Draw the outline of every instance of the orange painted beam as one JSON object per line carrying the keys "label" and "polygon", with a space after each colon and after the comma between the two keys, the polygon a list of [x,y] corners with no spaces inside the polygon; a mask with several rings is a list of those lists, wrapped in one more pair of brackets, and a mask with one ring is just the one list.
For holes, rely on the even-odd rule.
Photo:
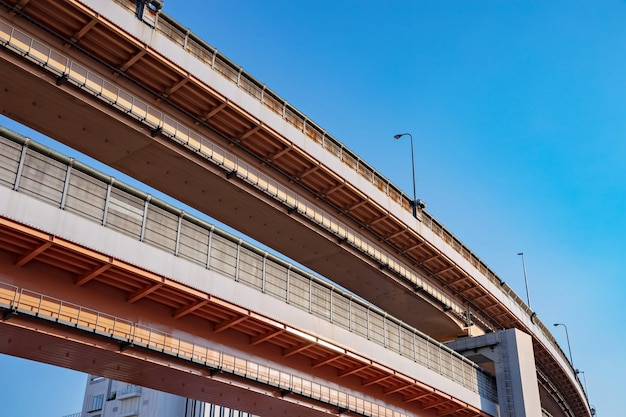
{"label": "orange painted beam", "polygon": [[20,257],[15,263],[15,266],[19,267],[23,266],[50,247],[54,244],[54,237],[50,236],[49,240],[36,248]]}

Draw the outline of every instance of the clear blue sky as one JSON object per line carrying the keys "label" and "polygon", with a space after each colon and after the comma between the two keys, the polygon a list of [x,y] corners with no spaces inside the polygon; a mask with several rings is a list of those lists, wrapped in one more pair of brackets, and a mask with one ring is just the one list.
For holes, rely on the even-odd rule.
{"label": "clear blue sky", "polygon": [[[601,416],[623,416],[621,379],[626,375],[624,318],[626,227],[626,1],[530,0],[428,0],[382,1],[358,0],[244,1],[222,0],[166,1],[163,9],[303,112],[410,194],[412,190],[409,141],[393,141],[392,135],[409,131],[414,136],[418,197],[427,202],[427,209],[480,257],[525,299],[524,277],[519,252],[525,253],[531,304],[541,320],[553,330],[564,351],[568,348],[563,327],[553,328],[552,323],[565,323],[568,327],[574,366],[583,371],[592,404]],[[9,415],[56,417],[80,410],[85,376],[0,357],[0,374],[11,376],[0,392],[0,404],[18,404],[21,411]],[[36,372],[42,386],[60,385],[50,379],[59,378],[71,386],[37,401],[44,405],[39,411],[23,412],[24,401],[33,402],[31,377],[19,384],[18,374]]]}

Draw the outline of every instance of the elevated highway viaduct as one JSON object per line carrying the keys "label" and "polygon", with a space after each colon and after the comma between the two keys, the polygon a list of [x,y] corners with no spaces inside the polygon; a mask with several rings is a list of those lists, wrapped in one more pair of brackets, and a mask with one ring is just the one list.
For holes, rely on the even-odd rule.
{"label": "elevated highway viaduct", "polygon": [[579,380],[552,336],[529,308],[478,258],[424,210],[413,217],[410,198],[305,116],[161,11],[157,2],[148,3],[139,20],[136,3],[124,1],[3,1],[0,60],[2,113],[140,180],[274,248],[312,270],[341,285],[441,342],[516,327],[532,336],[542,400],[554,415],[589,416],[589,408]]}

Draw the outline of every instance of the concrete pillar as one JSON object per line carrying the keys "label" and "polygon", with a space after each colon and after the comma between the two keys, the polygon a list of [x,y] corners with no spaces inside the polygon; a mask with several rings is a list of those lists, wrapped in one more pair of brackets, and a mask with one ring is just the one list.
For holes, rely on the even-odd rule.
{"label": "concrete pillar", "polygon": [[445,344],[450,348],[464,355],[495,375],[498,392],[498,399],[501,417],[532,417],[541,416],[541,407],[533,347],[531,336],[517,329],[509,329],[476,337],[461,338]]}

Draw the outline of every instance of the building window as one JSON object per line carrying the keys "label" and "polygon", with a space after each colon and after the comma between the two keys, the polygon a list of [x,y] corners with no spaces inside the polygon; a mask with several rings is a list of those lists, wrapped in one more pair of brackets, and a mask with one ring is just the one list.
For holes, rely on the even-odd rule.
{"label": "building window", "polygon": [[102,394],[103,395],[98,395],[93,397],[91,411],[94,411],[101,410],[103,406],[104,399],[104,395]]}

